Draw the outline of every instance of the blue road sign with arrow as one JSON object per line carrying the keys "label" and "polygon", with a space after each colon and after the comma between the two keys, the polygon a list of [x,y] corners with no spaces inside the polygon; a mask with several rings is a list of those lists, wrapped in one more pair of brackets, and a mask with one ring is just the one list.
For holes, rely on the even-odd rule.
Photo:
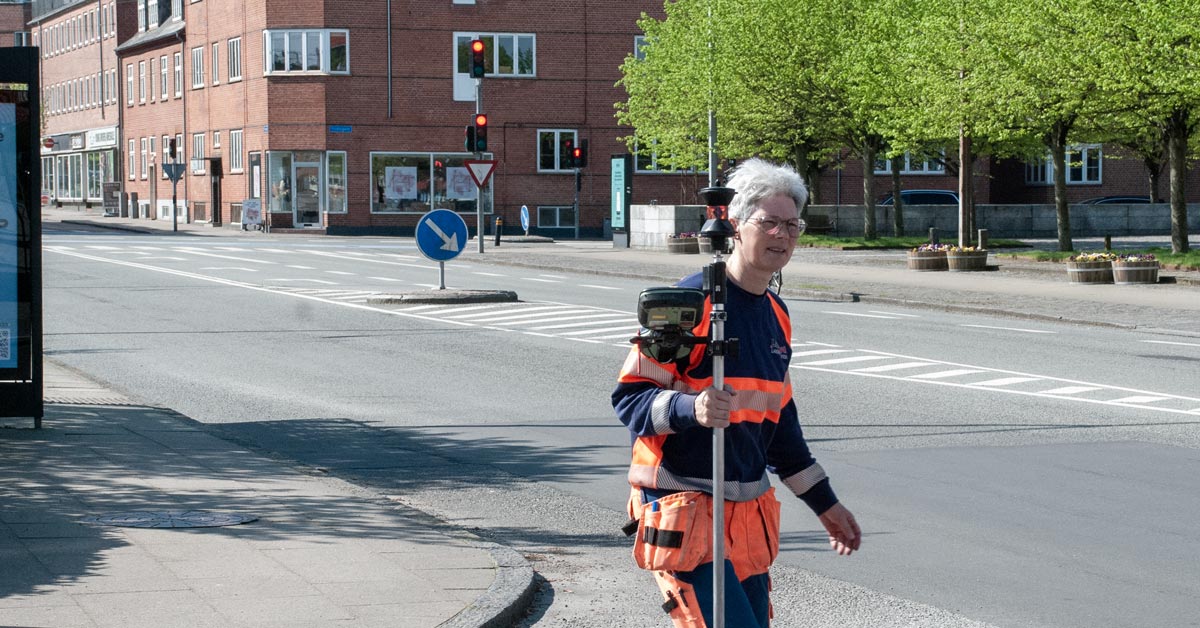
{"label": "blue road sign with arrow", "polygon": [[522,229],[528,234],[530,227],[530,217],[529,210],[527,205],[522,205],[520,209],[520,220]]}
{"label": "blue road sign with arrow", "polygon": [[442,262],[452,259],[461,253],[467,242],[468,233],[466,223],[460,215],[450,210],[439,209],[428,212],[419,220],[416,230],[416,243],[421,253],[430,260]]}

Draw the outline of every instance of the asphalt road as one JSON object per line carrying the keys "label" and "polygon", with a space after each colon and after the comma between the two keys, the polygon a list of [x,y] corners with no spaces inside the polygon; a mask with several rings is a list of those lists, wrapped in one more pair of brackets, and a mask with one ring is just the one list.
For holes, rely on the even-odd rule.
{"label": "asphalt road", "polygon": [[[398,290],[428,289],[437,269],[402,241],[329,239],[258,243],[47,232],[46,243],[46,353],[135,397],[222,427],[235,437],[361,483],[523,551],[547,581],[527,626],[665,626],[649,578],[632,567],[620,533],[629,436],[612,415],[608,395],[636,324],[632,308],[644,281],[534,269],[449,263],[448,284],[517,290],[523,303],[480,307],[371,306],[371,297]],[[807,434],[843,499],[867,531],[862,553],[846,559],[828,552],[815,519],[797,500],[785,500],[783,553],[775,573],[777,626],[1187,626],[1200,617],[1200,534],[1193,524],[1200,510],[1192,479],[1200,468],[1200,340],[1147,333],[856,304],[790,300],[796,326],[793,374]]]}

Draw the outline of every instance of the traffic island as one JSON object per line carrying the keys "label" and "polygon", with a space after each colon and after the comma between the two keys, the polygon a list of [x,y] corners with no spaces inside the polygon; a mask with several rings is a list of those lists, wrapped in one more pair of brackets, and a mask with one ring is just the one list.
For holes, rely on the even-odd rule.
{"label": "traffic island", "polygon": [[518,302],[517,294],[513,291],[501,290],[471,290],[436,289],[424,291],[389,294],[368,298],[367,303],[373,305],[428,304],[473,304]]}

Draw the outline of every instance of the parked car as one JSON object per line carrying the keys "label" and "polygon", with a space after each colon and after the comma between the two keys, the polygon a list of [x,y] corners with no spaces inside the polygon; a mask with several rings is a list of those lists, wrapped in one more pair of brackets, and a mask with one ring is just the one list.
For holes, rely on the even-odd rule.
{"label": "parked car", "polygon": [[1151,203],[1150,196],[1124,195],[1126,196],[1109,196],[1099,197],[1081,201],[1080,204],[1128,204]]}
{"label": "parked car", "polygon": [[[905,205],[959,205],[959,198],[956,192],[949,190],[915,189],[913,190],[901,190],[901,199]],[[878,204],[883,205],[893,205],[893,197],[890,193]]]}

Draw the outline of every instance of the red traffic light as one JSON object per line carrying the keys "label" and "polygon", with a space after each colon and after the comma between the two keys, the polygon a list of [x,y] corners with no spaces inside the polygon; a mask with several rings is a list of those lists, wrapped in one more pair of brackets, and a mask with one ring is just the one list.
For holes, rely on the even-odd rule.
{"label": "red traffic light", "polygon": [[473,78],[482,78],[486,75],[485,52],[485,44],[483,40],[475,39],[470,42],[470,54],[471,58],[470,62],[469,75]]}
{"label": "red traffic light", "polygon": [[475,114],[475,126],[478,127],[487,125],[487,114]]}
{"label": "red traffic light", "polygon": [[484,42],[481,40],[473,40],[471,43],[471,49],[473,53],[482,53],[484,50]]}

